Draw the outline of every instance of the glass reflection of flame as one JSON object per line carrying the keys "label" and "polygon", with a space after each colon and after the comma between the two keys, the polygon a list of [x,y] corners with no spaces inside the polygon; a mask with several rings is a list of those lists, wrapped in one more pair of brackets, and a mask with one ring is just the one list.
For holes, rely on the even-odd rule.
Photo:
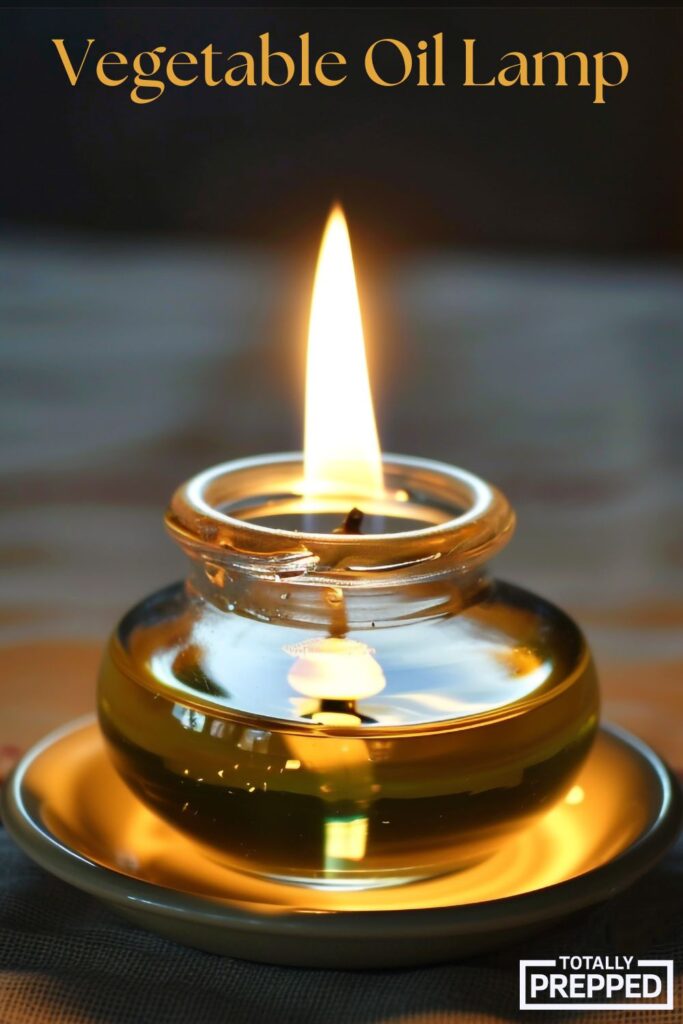
{"label": "glass reflection of flame", "polygon": [[[361,718],[355,711],[355,701],[375,695],[386,686],[384,675],[370,648],[362,642],[338,637],[324,637],[286,647],[286,651],[296,659],[288,674],[288,681],[295,691],[316,702],[309,718],[317,724],[331,726],[352,726],[361,724]],[[340,736],[338,742],[327,748],[324,763],[320,760],[321,749],[319,744],[314,747],[316,759],[314,767],[321,779],[321,793],[329,804],[330,813],[326,815],[324,826],[324,857],[326,870],[334,871],[351,862],[362,861],[366,852],[368,829],[367,805],[373,783],[373,768],[366,740]],[[290,737],[290,747],[305,763],[309,745],[305,738]],[[355,796],[355,814],[342,814],[338,805],[341,795],[346,803]]]}

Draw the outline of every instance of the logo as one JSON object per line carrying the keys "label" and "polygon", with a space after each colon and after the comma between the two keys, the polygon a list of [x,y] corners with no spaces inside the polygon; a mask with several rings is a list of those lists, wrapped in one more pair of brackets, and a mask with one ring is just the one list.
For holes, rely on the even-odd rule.
{"label": "logo", "polygon": [[519,1008],[525,1010],[669,1010],[674,1008],[673,977],[673,960],[638,959],[633,956],[604,956],[572,955],[552,959],[520,960],[520,993]]}

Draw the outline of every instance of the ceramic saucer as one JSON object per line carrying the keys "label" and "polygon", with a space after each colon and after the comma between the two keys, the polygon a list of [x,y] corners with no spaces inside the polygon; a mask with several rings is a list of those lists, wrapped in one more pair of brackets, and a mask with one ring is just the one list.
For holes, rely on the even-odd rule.
{"label": "ceramic saucer", "polygon": [[365,891],[332,893],[263,881],[214,864],[191,843],[143,807],[120,780],[108,760],[96,723],[89,717],[52,734],[25,755],[5,787],[2,798],[3,818],[12,836],[38,864],[73,885],[104,900],[134,922],[180,942],[222,954],[278,964],[344,968],[375,968],[441,961],[486,950],[516,940],[623,889],[654,864],[673,841],[681,823],[682,805],[678,787],[664,764],[644,743],[613,727],[601,729],[589,758],[563,801],[480,865],[429,882]]}

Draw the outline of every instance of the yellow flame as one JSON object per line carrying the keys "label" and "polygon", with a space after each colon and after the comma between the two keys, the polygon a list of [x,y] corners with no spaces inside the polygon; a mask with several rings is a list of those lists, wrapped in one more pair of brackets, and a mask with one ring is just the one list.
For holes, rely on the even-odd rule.
{"label": "yellow flame", "polygon": [[348,227],[341,207],[337,205],[331,211],[324,233],[315,275],[308,337],[304,453],[304,493],[309,496],[325,494],[352,496],[378,496],[384,493],[380,447],[374,413],[367,366],[361,315]]}

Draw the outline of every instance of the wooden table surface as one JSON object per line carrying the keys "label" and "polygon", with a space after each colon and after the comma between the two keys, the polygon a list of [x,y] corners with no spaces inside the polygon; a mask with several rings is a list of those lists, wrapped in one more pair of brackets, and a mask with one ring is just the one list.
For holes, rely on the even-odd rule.
{"label": "wooden table surface", "polygon": [[[120,614],[133,602],[183,573],[184,561],[162,531],[162,510],[175,485],[206,465],[234,456],[299,446],[303,320],[311,281],[302,270],[264,253],[209,247],[15,238],[0,247],[2,356],[0,416],[2,420],[0,542],[1,590],[0,773],[6,771],[19,751],[52,727],[93,707],[95,678],[101,645]],[[494,259],[441,255],[388,266],[366,304],[384,449],[441,458],[467,467],[503,487],[519,512],[518,534],[495,571],[554,600],[579,619],[593,645],[601,674],[606,715],[636,732],[683,768],[683,572],[681,450],[683,438],[683,276],[677,268],[504,258]],[[332,395],[334,414],[348,414],[348,397]]]}

